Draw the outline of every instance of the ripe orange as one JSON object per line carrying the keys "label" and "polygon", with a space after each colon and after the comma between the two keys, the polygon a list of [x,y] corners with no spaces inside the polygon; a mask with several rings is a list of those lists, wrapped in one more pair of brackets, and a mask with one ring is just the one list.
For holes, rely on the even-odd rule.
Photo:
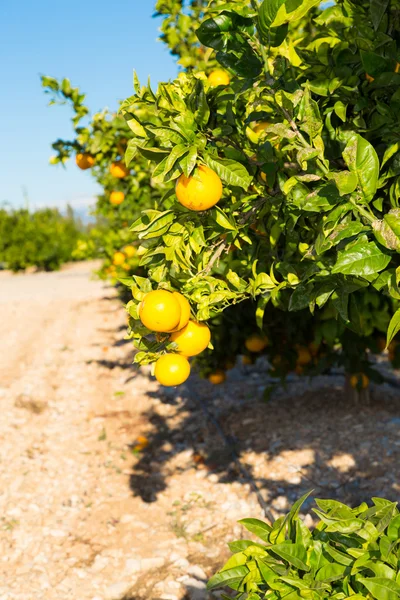
{"label": "ripe orange", "polygon": [[155,377],[160,384],[166,386],[176,386],[181,384],[188,379],[190,372],[190,365],[186,357],[176,354],[165,354],[157,360],[155,368]]}
{"label": "ripe orange", "polygon": [[250,352],[254,353],[258,353],[265,349],[268,344],[268,338],[261,334],[253,334],[245,340],[245,345],[246,349]]}
{"label": "ripe orange", "polygon": [[369,385],[369,379],[367,375],[363,373],[359,374],[353,374],[350,378],[350,384],[353,389],[357,388],[360,384],[362,389],[366,389]]}
{"label": "ripe orange", "polygon": [[366,80],[370,83],[372,83],[374,81],[374,77],[370,76],[367,72],[365,75]]}
{"label": "ripe orange", "polygon": [[140,451],[144,450],[145,449],[149,446],[150,442],[149,441],[145,436],[139,435],[137,438],[134,448],[135,450]]}
{"label": "ripe orange", "polygon": [[400,71],[400,63],[398,62],[397,61],[394,72],[397,73]]}
{"label": "ripe orange", "polygon": [[130,245],[129,245],[125,247],[124,250],[125,253],[128,258],[132,258],[136,253],[136,250],[134,246]]}
{"label": "ripe orange", "polygon": [[307,348],[302,346],[297,349],[298,358],[297,359],[297,365],[304,366],[308,364],[312,361],[311,351]]}
{"label": "ripe orange", "polygon": [[267,184],[267,177],[266,173],[265,173],[262,171],[261,170],[260,176],[261,178],[264,182],[265,183]]}
{"label": "ripe orange", "polygon": [[110,195],[110,203],[113,205],[119,205],[124,201],[125,195],[123,192],[119,191],[112,191]]}
{"label": "ripe orange", "polygon": [[125,263],[122,266],[122,267],[125,271],[129,271],[131,267],[130,266],[129,264]]}
{"label": "ripe orange", "polygon": [[224,371],[220,370],[216,370],[216,371],[208,376],[208,381],[213,384],[217,385],[223,383],[226,379],[226,375]]}
{"label": "ripe orange", "polygon": [[158,332],[171,332],[178,326],[181,316],[181,308],[178,299],[170,292],[166,290],[154,290],[145,296],[139,307],[139,316],[144,326],[153,331]]}
{"label": "ripe orange", "polygon": [[222,184],[221,180],[215,171],[204,165],[200,165],[197,169],[194,176],[187,177],[182,174],[179,178],[176,185],[176,194],[179,202],[188,209],[199,211],[207,210],[216,204],[221,199],[223,190]]}
{"label": "ripe orange", "polygon": [[178,352],[186,357],[195,356],[199,354],[205,350],[210,342],[211,337],[210,330],[207,325],[193,321],[189,321],[187,325],[181,330],[174,333],[170,336],[171,341],[176,343]]}
{"label": "ripe orange", "polygon": [[254,132],[258,134],[260,134],[264,131],[266,130],[266,129],[269,125],[269,123],[265,121],[261,121],[257,123],[253,129]]}
{"label": "ripe orange", "polygon": [[88,153],[78,153],[76,156],[76,163],[79,168],[83,170],[86,170],[94,166],[95,162],[95,158]]}
{"label": "ripe orange", "polygon": [[230,78],[229,74],[225,71],[221,69],[215,69],[209,74],[208,79],[210,86],[214,87],[222,85],[227,87],[230,83]]}
{"label": "ripe orange", "polygon": [[122,161],[116,161],[118,162],[113,162],[110,167],[110,171],[111,175],[119,179],[121,179],[125,177],[129,174],[129,170]]}
{"label": "ripe orange", "polygon": [[178,300],[181,310],[181,315],[180,320],[178,325],[174,331],[179,331],[184,328],[188,324],[190,317],[190,305],[187,299],[183,295],[178,292],[173,292],[174,297]]}
{"label": "ripe orange", "polygon": [[124,253],[120,252],[115,252],[113,256],[113,264],[116,266],[120,266],[124,264],[126,258]]}

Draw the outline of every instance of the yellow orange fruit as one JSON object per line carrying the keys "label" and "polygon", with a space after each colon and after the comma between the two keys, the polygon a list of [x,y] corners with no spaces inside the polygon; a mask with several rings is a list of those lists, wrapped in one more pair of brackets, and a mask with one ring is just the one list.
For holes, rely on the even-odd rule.
{"label": "yellow orange fruit", "polygon": [[125,177],[129,174],[129,170],[122,161],[116,161],[118,162],[113,162],[110,167],[110,171],[111,175],[119,179],[121,179]]}
{"label": "yellow orange fruit", "polygon": [[139,435],[137,438],[134,448],[135,450],[140,451],[144,450],[145,449],[149,446],[150,442],[149,441],[145,436]]}
{"label": "yellow orange fruit", "polygon": [[128,258],[132,258],[136,253],[136,250],[134,246],[130,245],[129,245],[125,247],[124,250],[125,253]]}
{"label": "yellow orange fruit", "polygon": [[79,168],[83,170],[86,170],[94,166],[95,162],[95,158],[88,153],[78,153],[76,156],[76,163]]}
{"label": "yellow orange fruit", "polygon": [[226,375],[224,371],[220,370],[216,370],[216,371],[208,376],[208,381],[213,384],[216,385],[223,383],[226,379]]}
{"label": "yellow orange fruit", "polygon": [[176,354],[165,354],[157,360],[155,368],[155,377],[160,384],[168,387],[180,385],[186,381],[190,374],[190,364],[186,357]]}
{"label": "yellow orange fruit", "polygon": [[312,361],[312,357],[311,353],[309,349],[305,347],[299,347],[297,350],[297,354],[298,356],[297,361],[297,365],[304,366],[308,364]]}
{"label": "yellow orange fruit", "polygon": [[187,357],[196,356],[205,350],[210,343],[211,335],[210,330],[207,325],[193,321],[189,321],[183,329],[174,333],[170,337],[171,341],[177,344],[177,351],[181,354]]}
{"label": "yellow orange fruit", "polygon": [[369,379],[367,375],[363,373],[359,374],[353,374],[350,378],[350,383],[351,387],[355,389],[360,385],[362,389],[366,389],[369,385]]}
{"label": "yellow orange fruit", "polygon": [[222,184],[221,180],[215,171],[204,165],[200,165],[193,176],[187,177],[182,174],[179,178],[176,184],[176,193],[178,200],[182,205],[191,210],[198,211],[206,210],[212,207],[221,199],[223,190]]}
{"label": "yellow orange fruit", "polygon": [[119,191],[112,191],[110,195],[110,203],[113,205],[119,205],[124,201],[125,195],[123,192]]}
{"label": "yellow orange fruit", "polygon": [[400,63],[398,62],[397,61],[394,72],[397,73],[400,71]]}
{"label": "yellow orange fruit", "polygon": [[178,299],[170,292],[166,290],[154,290],[146,295],[140,304],[139,309],[139,316],[143,325],[152,331],[159,332],[171,332],[178,326],[181,316],[181,308]]}
{"label": "yellow orange fruit", "polygon": [[246,349],[250,352],[255,353],[259,353],[267,347],[268,343],[268,338],[261,334],[253,334],[246,339],[245,344]]}
{"label": "yellow orange fruit", "polygon": [[265,121],[260,121],[254,126],[253,131],[258,134],[260,134],[266,130],[266,129],[269,125],[269,123]]}
{"label": "yellow orange fruit", "polygon": [[120,252],[115,252],[113,256],[113,264],[117,266],[120,266],[124,264],[126,258],[124,253]]}
{"label": "yellow orange fruit", "polygon": [[181,316],[178,325],[174,331],[179,331],[185,327],[188,323],[190,318],[190,305],[187,299],[183,295],[178,292],[173,292],[174,297],[178,300],[181,310]]}
{"label": "yellow orange fruit", "polygon": [[229,74],[225,71],[221,69],[215,69],[209,74],[208,79],[209,84],[213,87],[220,86],[220,85],[227,86],[230,84],[230,78]]}
{"label": "yellow orange fruit", "polygon": [[125,262],[122,266],[122,267],[125,271],[129,271],[130,269],[130,265],[126,263]]}
{"label": "yellow orange fruit", "polygon": [[267,184],[267,177],[266,173],[265,173],[262,171],[261,170],[260,176],[261,178],[264,182],[265,183]]}
{"label": "yellow orange fruit", "polygon": [[374,77],[370,76],[367,72],[365,75],[366,80],[370,83],[372,83],[374,81]]}

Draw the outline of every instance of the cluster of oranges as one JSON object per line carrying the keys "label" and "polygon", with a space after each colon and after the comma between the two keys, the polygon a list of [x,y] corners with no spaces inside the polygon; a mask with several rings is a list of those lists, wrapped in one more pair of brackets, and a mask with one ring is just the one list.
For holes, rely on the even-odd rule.
{"label": "cluster of oranges", "polygon": [[159,383],[165,386],[174,386],[182,384],[189,377],[191,368],[188,359],[199,354],[205,350],[210,343],[211,335],[208,326],[190,319],[190,305],[186,298],[180,293],[160,289],[147,293],[139,306],[139,318],[144,326],[157,334],[166,334],[166,341],[173,342],[176,346],[176,352],[163,354],[155,363],[155,376]]}
{"label": "cluster of oranges", "polygon": [[[76,163],[78,167],[82,170],[86,170],[95,166],[96,160],[94,156],[89,153],[78,153],[76,156]],[[122,179],[129,175],[129,170],[126,166],[122,161],[116,161],[111,164],[109,171],[111,175],[117,179]],[[124,192],[120,191],[113,191],[110,195],[110,203],[115,206],[120,205],[124,201],[125,197]]]}
{"label": "cluster of oranges", "polygon": [[112,265],[106,269],[106,273],[112,277],[116,277],[118,268],[127,271],[131,271],[131,266],[128,261],[133,258],[136,254],[136,248],[132,245],[128,245],[121,251],[117,251],[113,254],[112,261]]}

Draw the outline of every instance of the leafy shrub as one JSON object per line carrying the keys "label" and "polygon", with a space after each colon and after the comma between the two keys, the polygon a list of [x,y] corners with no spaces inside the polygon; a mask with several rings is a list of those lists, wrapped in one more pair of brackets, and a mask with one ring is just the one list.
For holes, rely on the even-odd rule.
{"label": "leafy shrub", "polygon": [[57,209],[46,208],[31,212],[25,209],[8,210],[0,209],[0,261],[8,268],[16,272],[32,266],[48,271],[56,270],[64,263],[72,259],[77,240],[84,235],[82,225],[76,221],[71,210],[67,216],[63,216]]}
{"label": "leafy shrub", "polygon": [[294,504],[289,514],[276,520],[271,526],[262,521],[250,518],[240,521],[245,528],[261,539],[263,543],[256,543],[250,540],[239,540],[228,545],[234,554],[220,571],[212,577],[208,584],[209,589],[226,586],[237,592],[236,598],[280,600],[284,598],[289,600],[334,598],[338,600],[366,598],[380,600],[397,600],[400,596],[400,516],[396,503],[380,498],[373,498],[371,508],[364,502],[356,508],[352,508],[335,500],[316,500],[318,508],[313,510],[319,520],[315,528],[311,531],[299,517],[299,510],[308,494]]}

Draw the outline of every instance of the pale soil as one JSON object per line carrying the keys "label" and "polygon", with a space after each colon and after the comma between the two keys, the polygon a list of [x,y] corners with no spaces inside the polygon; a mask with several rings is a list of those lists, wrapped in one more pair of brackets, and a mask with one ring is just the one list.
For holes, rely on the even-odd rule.
{"label": "pale soil", "polygon": [[[71,265],[58,274],[0,275],[0,600],[182,600],[206,600],[205,581],[227,558],[226,543],[245,534],[237,519],[250,516],[262,518],[262,511],[245,475],[251,474],[275,516],[286,510],[293,500],[313,487],[319,497],[333,496],[353,504],[377,494],[397,500],[400,489],[400,414],[398,396],[389,388],[373,388],[369,406],[346,403],[337,377],[321,379],[307,390],[304,382],[294,381],[285,393],[278,393],[267,403],[261,399],[268,381],[262,366],[230,371],[227,384],[213,386],[194,377],[176,393],[160,389],[146,372],[139,373],[132,365],[132,347],[124,341],[126,322],[125,312],[113,288],[89,278],[93,263]],[[150,443],[142,453],[131,452],[139,435],[146,435]],[[226,434],[225,443],[215,427],[214,416]],[[235,447],[242,465],[233,459],[228,446]]]}
{"label": "pale soil", "polygon": [[[255,500],[238,484],[226,485],[215,491],[204,469],[199,471],[191,458],[192,450],[182,445],[164,468],[165,490],[153,497],[145,482],[132,476],[132,466],[149,456],[150,487],[156,489],[158,465],[150,447],[139,455],[132,454],[130,446],[139,435],[150,435],[153,420],[177,422],[177,405],[163,404],[158,398],[157,385],[131,367],[132,348],[124,343],[126,321],[125,312],[113,289],[100,282],[90,280],[91,264],[78,264],[53,274],[12,275],[0,272],[0,600],[45,600],[120,598],[132,588],[129,598],[179,598],[190,592],[192,598],[205,598],[204,581],[224,558],[220,553],[221,544],[216,548],[205,540],[230,534],[237,519],[259,511]],[[157,454],[175,451],[167,437],[163,441],[157,440]],[[225,516],[221,518],[221,507],[225,504]]]}

